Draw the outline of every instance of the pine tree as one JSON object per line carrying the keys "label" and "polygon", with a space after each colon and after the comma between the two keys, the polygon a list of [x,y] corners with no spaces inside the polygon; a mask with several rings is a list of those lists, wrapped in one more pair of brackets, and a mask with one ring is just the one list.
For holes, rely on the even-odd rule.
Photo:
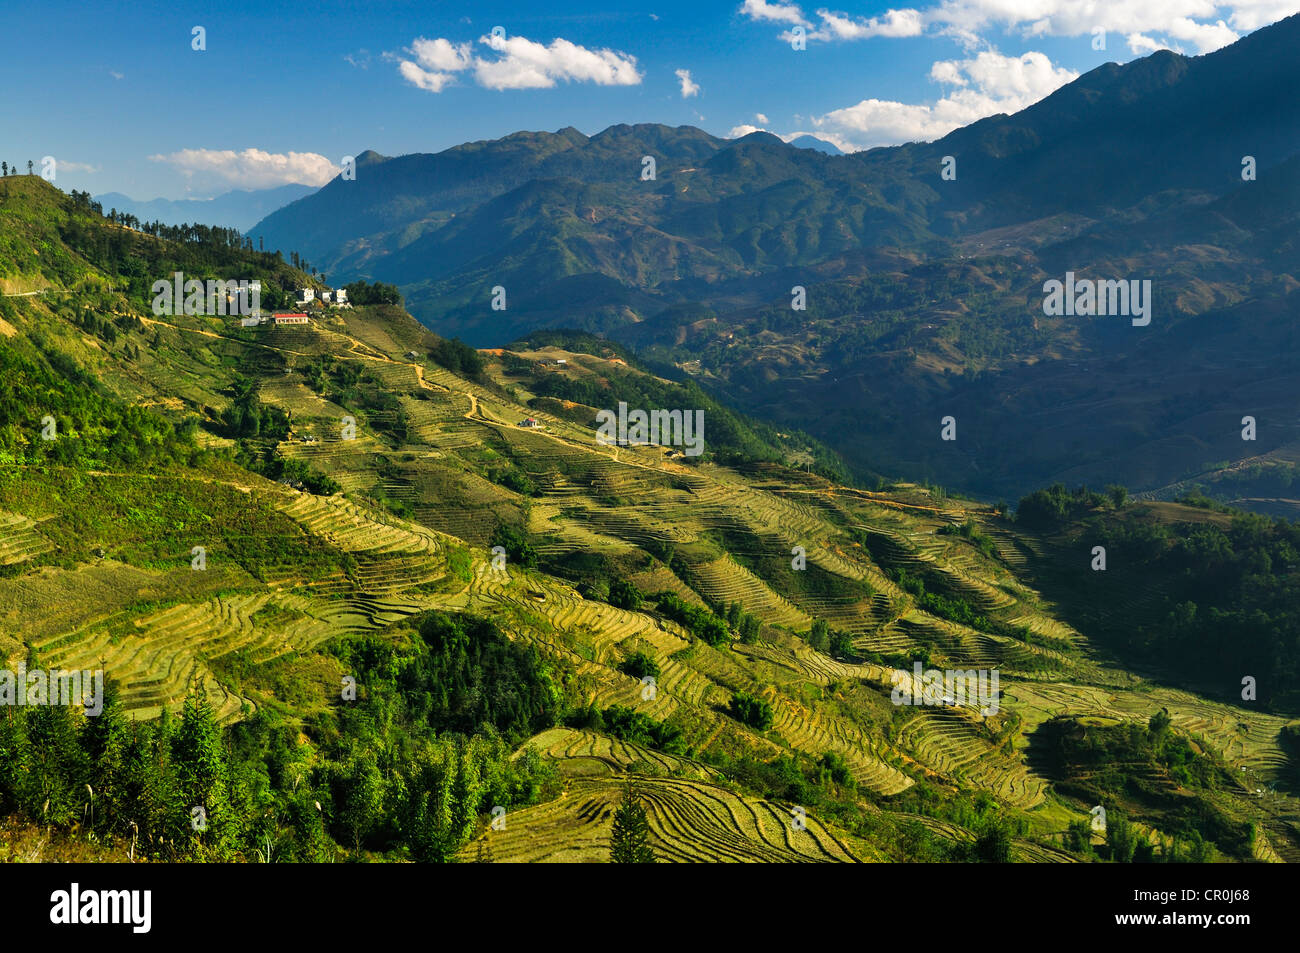
{"label": "pine tree", "polygon": [[650,829],[645,809],[641,806],[639,797],[634,790],[632,784],[628,780],[623,800],[614,817],[611,838],[611,863],[654,863],[657,859],[649,844]]}
{"label": "pine tree", "polygon": [[90,768],[90,782],[99,798],[99,827],[117,824],[124,828],[126,802],[125,798],[126,754],[130,739],[130,729],[115,679],[106,679],[103,685],[102,710],[97,716],[85,718],[79,739]]}
{"label": "pine tree", "polygon": [[[177,787],[182,799],[178,828],[184,840],[195,848],[201,841],[219,853],[232,831],[228,794],[227,766],[225,762],[221,729],[200,686],[193,685],[184,703],[180,723],[170,745],[178,783]],[[202,810],[196,817],[196,809]]]}

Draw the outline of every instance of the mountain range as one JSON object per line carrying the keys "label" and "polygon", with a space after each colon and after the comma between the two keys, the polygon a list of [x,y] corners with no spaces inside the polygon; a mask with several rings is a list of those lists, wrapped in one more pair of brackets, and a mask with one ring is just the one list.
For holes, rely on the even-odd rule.
{"label": "mountain range", "polygon": [[[429,327],[480,346],[503,344],[540,328],[574,326],[632,345],[664,373],[693,375],[733,403],[779,425],[803,427],[836,447],[860,474],[916,475],[992,498],[1056,480],[1123,483],[1147,494],[1171,496],[1195,484],[1217,495],[1287,509],[1300,452],[1292,384],[1300,359],[1296,335],[1297,219],[1300,215],[1300,102],[1288,93],[1300,83],[1300,17],[1291,17],[1210,55],[1191,58],[1165,50],[1129,63],[1102,65],[1021,112],[984,119],[939,140],[832,157],[760,132],[728,141],[689,127],[617,125],[589,138],[572,128],[465,144],[433,155],[362,156],[356,181],[338,181],[269,215],[254,228],[276,247],[296,247],[340,281],[359,276],[397,284],[414,314]],[[1045,315],[1043,284],[1068,272],[1103,280],[1151,280],[1155,318],[1143,329],[1116,317]],[[958,419],[958,440],[939,441],[940,419]],[[1260,422],[1255,442],[1240,439],[1245,415]],[[794,309],[794,286],[806,289],[806,311]],[[495,288],[504,289],[505,310],[491,308]]]}
{"label": "mountain range", "polygon": [[173,226],[189,223],[201,223],[212,226],[232,227],[244,231],[261,219],[287,204],[312,193],[315,187],[302,184],[288,184],[277,187],[257,190],[233,190],[208,199],[193,199],[171,200],[167,199],[137,200],[116,191],[95,196],[105,209],[132,214],[142,221],[159,221]]}

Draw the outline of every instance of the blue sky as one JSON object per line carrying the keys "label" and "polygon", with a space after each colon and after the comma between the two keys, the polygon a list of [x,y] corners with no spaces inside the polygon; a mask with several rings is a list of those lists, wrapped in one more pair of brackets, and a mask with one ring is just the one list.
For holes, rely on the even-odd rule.
{"label": "blue sky", "polygon": [[[725,137],[760,128],[785,136],[808,132],[850,149],[935,137],[984,115],[1023,108],[1102,62],[1123,62],[1165,46],[1194,56],[1299,10],[1300,0],[943,0],[936,2],[814,4],[757,0],[633,3],[315,3],[292,6],[229,0],[217,5],[141,2],[86,5],[52,0],[39,6],[6,4],[0,15],[6,50],[0,65],[0,159],[20,163],[55,156],[60,188],[125,192],[137,199],[207,197],[235,188],[263,188],[294,181],[323,185],[344,157],[371,148],[388,155],[434,151],[523,129],[553,130],[572,125],[589,135],[618,122],[688,123]],[[195,26],[203,27],[206,50],[193,50]],[[803,29],[805,50],[791,48],[794,30]],[[1094,49],[1097,30],[1105,31],[1106,49]]]}

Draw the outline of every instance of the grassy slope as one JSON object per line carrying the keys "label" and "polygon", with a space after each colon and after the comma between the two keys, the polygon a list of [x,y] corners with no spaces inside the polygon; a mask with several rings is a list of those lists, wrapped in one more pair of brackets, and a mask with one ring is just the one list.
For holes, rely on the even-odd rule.
{"label": "grassy slope", "polygon": [[[1143,719],[1161,708],[1252,778],[1275,778],[1286,765],[1276,738],[1284,719],[1223,704],[1139,678],[1106,664],[1024,579],[1025,550],[1042,544],[1007,532],[985,508],[934,497],[915,486],[870,494],[772,464],[732,467],[667,460],[659,449],[600,448],[579,416],[549,413],[506,397],[504,365],[491,365],[486,383],[471,383],[421,358],[431,336],[398,309],[361,309],[324,316],[307,329],[237,333],[215,318],[152,319],[111,345],[83,332],[60,310],[65,287],[53,282],[49,294],[9,300],[5,319],[16,332],[0,346],[23,351],[37,334],[102,380],[107,397],[151,405],[177,423],[190,415],[215,426],[237,373],[255,379],[259,400],[292,412],[294,435],[277,448],[337,480],[345,493],[323,498],[274,483],[218,457],[159,469],[6,466],[0,490],[0,550],[8,567],[0,585],[6,656],[33,645],[50,666],[105,666],[125,683],[133,711],[144,718],[178,702],[190,680],[199,680],[227,719],[255,706],[276,706],[297,717],[327,703],[338,676],[312,650],[335,635],[381,629],[429,608],[470,609],[572,670],[567,691],[574,704],[627,705],[680,730],[687,755],[652,769],[646,756],[613,758],[614,765],[643,775],[658,831],[672,830],[681,857],[714,854],[720,836],[754,859],[886,857],[899,826],[942,801],[983,793],[1026,826],[1015,850],[1023,859],[1056,857],[1065,822],[1086,816],[1086,805],[1057,798],[1027,752],[1027,736],[1051,715],[1079,713]],[[648,592],[670,587],[697,601],[738,602],[765,622],[756,643],[714,649],[654,612],[622,610],[581,596],[572,580],[534,570],[492,571],[485,546],[499,521],[524,523],[555,573],[572,554],[597,553]],[[820,847],[773,843],[779,809],[742,791],[711,793],[707,816],[682,816],[711,782],[707,762],[780,756],[840,759],[857,786],[842,799],[884,819],[867,825],[837,806],[828,821],[809,811]],[[987,721],[967,709],[895,708],[889,701],[889,665],[923,655],[939,668],[998,667],[1002,674],[1003,710]],[[300,370],[320,354],[356,364],[398,399],[408,435],[396,440],[390,419],[345,395],[312,392]],[[518,853],[536,859],[580,855],[593,841],[587,815],[561,806],[512,819],[511,835],[534,839]],[[934,587],[977,606],[993,632],[974,630],[927,613],[889,577],[900,568],[926,574]],[[1280,819],[1295,808],[1289,796],[1263,803],[1228,790],[1224,809],[1263,821],[1278,851],[1294,852]],[[814,617],[850,634],[859,661],[831,659],[798,635]],[[762,696],[774,709],[770,730],[747,729],[724,712],[738,691]],[[662,669],[656,698],[642,701],[640,685],[617,666],[633,650],[654,656]],[[997,558],[938,530],[971,517],[997,541]],[[613,796],[578,766],[567,804]],[[924,819],[940,840],[968,839],[961,818]],[[499,482],[509,468],[525,473],[539,490],[528,498]],[[357,416],[357,440],[339,440],[340,417]],[[207,570],[190,568],[193,545],[208,546]],[[71,282],[114,283],[85,265]],[[808,569],[790,570],[793,546],[807,550]],[[591,765],[582,746],[552,754]],[[204,430],[199,441],[220,449],[231,441]],[[525,414],[541,418],[541,432],[515,426]]]}

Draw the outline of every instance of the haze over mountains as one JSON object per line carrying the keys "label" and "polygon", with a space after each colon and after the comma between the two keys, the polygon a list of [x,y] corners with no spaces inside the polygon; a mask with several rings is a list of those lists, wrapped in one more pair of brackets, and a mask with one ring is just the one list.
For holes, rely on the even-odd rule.
{"label": "haze over mountains", "polygon": [[[835,157],[790,145],[765,132],[725,141],[691,127],[615,126],[589,138],[572,128],[465,144],[435,155],[362,156],[356,181],[338,181],[270,215],[254,229],[273,247],[296,247],[339,282],[362,276],[399,284],[413,313],[434,330],[481,346],[499,345],[543,327],[580,327],[631,344],[649,358],[693,372],[743,408],[785,425],[802,426],[832,442],[860,471],[921,476],[988,495],[1012,495],[1053,479],[1122,482],[1147,491],[1222,477],[1210,465],[1260,456],[1270,479],[1239,484],[1228,496],[1271,492],[1291,477],[1298,433],[1290,384],[1297,366],[1295,229],[1300,168],[1300,105],[1290,93],[1299,83],[1300,18],[1291,17],[1210,55],[1191,58],[1164,50],[1123,66],[1103,65],[1015,116],[993,116],[932,142]],[[1151,279],[1156,317],[1143,329],[1122,318],[1045,317],[1042,284],[1069,271],[1102,279]],[[1242,441],[1240,419],[1250,413],[1261,422],[1256,443]],[[939,442],[939,419],[958,417],[959,440]],[[790,308],[795,284],[807,288],[807,311]],[[491,291],[506,288],[507,310],[491,310]],[[655,179],[641,180],[644,156],[655,159]],[[945,156],[952,156],[955,179],[940,176]],[[1245,161],[1252,161],[1258,180],[1243,180]]]}
{"label": "haze over mountains", "polygon": [[288,184],[272,188],[253,190],[233,190],[209,199],[193,199],[171,200],[167,199],[137,200],[118,192],[105,193],[95,197],[107,210],[112,209],[134,215],[142,221],[159,221],[171,225],[200,222],[207,225],[238,228],[242,231],[248,229],[259,220],[281,207],[314,191],[316,187],[300,184]]}

